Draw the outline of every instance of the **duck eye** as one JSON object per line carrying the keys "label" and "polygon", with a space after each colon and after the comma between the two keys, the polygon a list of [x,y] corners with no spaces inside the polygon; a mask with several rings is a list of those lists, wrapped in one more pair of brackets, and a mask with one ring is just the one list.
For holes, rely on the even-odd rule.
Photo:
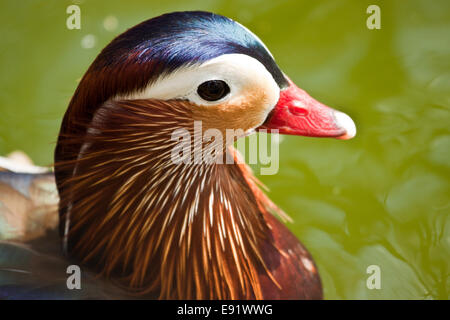
{"label": "duck eye", "polygon": [[220,80],[211,80],[203,83],[198,87],[197,92],[202,99],[209,101],[216,101],[222,98],[227,95],[230,91],[230,89],[228,85],[224,81]]}

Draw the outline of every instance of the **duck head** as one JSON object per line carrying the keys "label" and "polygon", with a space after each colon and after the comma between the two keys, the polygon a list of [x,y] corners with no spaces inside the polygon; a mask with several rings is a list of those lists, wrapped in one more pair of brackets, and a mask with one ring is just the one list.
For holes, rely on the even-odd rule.
{"label": "duck head", "polygon": [[[171,140],[172,131],[183,128],[191,131],[195,121],[202,121],[203,130],[214,129],[224,132],[228,129],[242,129],[244,135],[263,129],[276,129],[282,134],[349,139],[355,135],[355,125],[349,117],[318,102],[297,86],[280,70],[270,52],[257,36],[240,24],[226,17],[206,12],[175,12],[148,20],[130,29],[116,38],[99,54],[82,79],[71,101],[63,120],[55,153],[55,172],[60,198],[60,231],[66,252],[107,276],[120,279],[130,288],[162,298],[262,298],[317,297],[321,291],[320,280],[311,257],[286,228],[270,216],[273,211],[283,214],[258,188],[254,178],[245,165],[207,164],[174,164],[169,157],[175,143]],[[283,276],[301,277],[301,284]],[[287,258],[287,251],[294,252],[292,258]],[[286,261],[296,265],[290,268]]]}

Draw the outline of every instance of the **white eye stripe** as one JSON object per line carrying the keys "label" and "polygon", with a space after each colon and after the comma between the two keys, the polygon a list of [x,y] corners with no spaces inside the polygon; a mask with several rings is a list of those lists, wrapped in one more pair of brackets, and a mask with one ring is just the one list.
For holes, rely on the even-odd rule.
{"label": "white eye stripe", "polygon": [[[262,64],[257,60],[249,56],[242,54],[226,54],[210,60],[202,64],[194,65],[179,69],[172,73],[163,76],[143,90],[139,91],[123,96],[116,97],[116,99],[160,99],[164,100],[177,99],[186,99],[194,103],[202,105],[215,105],[226,101],[233,102],[233,99],[236,103],[241,99],[245,99],[245,93],[252,89],[259,90],[263,90],[271,106],[274,106],[278,100],[279,94],[279,88],[272,76]],[[207,101],[203,99],[198,95],[197,90],[198,86],[206,81],[212,80],[222,80],[226,82],[230,89],[230,93],[221,99],[214,101]]]}

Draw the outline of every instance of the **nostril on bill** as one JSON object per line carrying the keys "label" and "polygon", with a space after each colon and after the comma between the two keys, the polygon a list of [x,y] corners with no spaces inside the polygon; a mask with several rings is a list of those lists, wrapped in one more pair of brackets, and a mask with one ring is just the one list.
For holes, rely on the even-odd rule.
{"label": "nostril on bill", "polygon": [[296,104],[295,104],[288,107],[290,113],[296,116],[306,116],[308,114],[308,110]]}

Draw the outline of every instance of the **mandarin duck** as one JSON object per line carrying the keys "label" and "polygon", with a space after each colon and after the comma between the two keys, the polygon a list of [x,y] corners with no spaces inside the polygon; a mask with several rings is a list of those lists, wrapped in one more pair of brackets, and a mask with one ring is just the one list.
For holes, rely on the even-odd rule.
{"label": "mandarin duck", "polygon": [[[321,299],[323,295],[319,273],[310,253],[274,214],[283,220],[287,217],[261,190],[258,181],[233,147],[235,139],[264,130],[275,130],[281,134],[349,139],[356,134],[355,125],[349,116],[321,104],[295,85],[279,68],[269,50],[257,36],[238,22],[217,14],[196,11],[169,13],[140,23],[112,40],[100,53],[82,78],[71,100],[62,122],[55,152],[54,177],[59,197],[45,208],[32,202],[19,209],[9,194],[29,203],[36,186],[45,183],[46,187],[38,188],[56,196],[52,172],[21,172],[7,167],[0,174],[0,188],[4,189],[0,218],[16,226],[0,234],[0,298],[129,298],[137,297],[167,299]],[[188,148],[182,162],[173,161],[173,151],[177,143],[172,134],[180,128],[191,134],[196,121],[202,123],[202,133],[211,128],[224,135],[227,130],[240,130],[241,134],[230,140],[201,142],[200,150],[209,150],[216,161],[185,161],[195,157],[193,149]],[[81,290],[68,290],[66,286],[66,267],[72,264],[81,266],[83,281]]]}

